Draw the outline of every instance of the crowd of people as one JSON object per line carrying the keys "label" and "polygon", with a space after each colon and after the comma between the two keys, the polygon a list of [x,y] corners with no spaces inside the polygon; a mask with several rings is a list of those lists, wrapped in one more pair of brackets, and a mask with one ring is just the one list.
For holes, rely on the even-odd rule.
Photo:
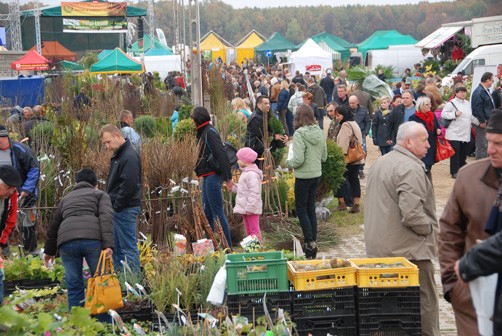
{"label": "crowd of people", "polygon": [[[369,257],[404,256],[419,267],[422,326],[423,335],[439,335],[438,295],[435,287],[433,260],[439,256],[446,300],[451,300],[455,312],[459,334],[476,335],[476,317],[469,294],[461,282],[501,269],[494,265],[500,258],[502,151],[502,117],[500,91],[490,92],[495,75],[485,72],[468,102],[466,86],[457,82],[450,100],[444,102],[434,77],[423,78],[414,87],[410,77],[403,78],[391,96],[378,97],[380,107],[374,111],[372,98],[357,85],[350,85],[344,70],[336,78],[329,69],[320,81],[307,72],[291,74],[286,70],[249,64],[244,69],[221,65],[222,79],[231,86],[229,100],[235,114],[246,123],[245,144],[237,153],[240,181],[234,181],[224,143],[217,129],[212,125],[210,112],[205,107],[194,107],[190,116],[197,130],[198,149],[195,173],[201,180],[202,202],[205,216],[213,230],[220,224],[227,245],[231,250],[233,245],[229,223],[224,212],[222,186],[236,193],[234,212],[242,215],[246,232],[264,242],[259,223],[263,208],[261,197],[264,163],[268,151],[290,146],[286,164],[294,173],[295,210],[303,233],[304,249],[307,258],[317,258],[317,222],[315,203],[323,163],[328,158],[326,139],[335,140],[346,157],[354,142],[360,143],[366,152],[366,140],[369,135],[382,154],[367,172],[364,158],[346,163],[344,182],[334,193],[338,200],[337,211],[361,212],[362,196],[360,181],[368,176],[364,210],[366,252]],[[127,269],[140,273],[139,255],[136,239],[136,224],[142,197],[141,138],[133,127],[133,113],[124,109],[119,116],[120,126],[104,125],[99,134],[100,141],[112,154],[105,192],[96,189],[97,180],[95,172],[84,168],[76,174],[76,187],[60,201],[46,239],[44,261],[49,264],[59,252],[64,263],[69,306],[83,305],[84,293],[82,270],[84,257],[94,274],[100,252],[104,250],[118,270]],[[10,139],[6,128],[0,125],[0,196],[4,201],[1,206],[0,251],[7,253],[7,239],[19,216],[23,216],[23,235],[25,251],[37,254],[34,207],[38,196],[37,185],[40,173],[38,161],[29,146]],[[448,203],[438,222],[431,172],[436,161],[436,144],[439,137],[447,139],[456,152],[450,159],[450,174],[456,181]],[[11,124],[19,124],[26,137],[40,115],[40,107],[19,109],[7,120]],[[499,280],[494,329],[501,332],[500,285]],[[75,107],[90,106],[86,92],[82,90],[75,100]],[[476,162],[463,168],[471,151],[474,135]],[[270,118],[277,118],[283,126],[283,132],[273,131]],[[181,86],[172,73],[165,86]],[[492,234],[491,238],[475,247],[478,239],[484,240]],[[268,129],[264,129],[264,120],[269,120]],[[3,296],[0,277],[0,301]]]}

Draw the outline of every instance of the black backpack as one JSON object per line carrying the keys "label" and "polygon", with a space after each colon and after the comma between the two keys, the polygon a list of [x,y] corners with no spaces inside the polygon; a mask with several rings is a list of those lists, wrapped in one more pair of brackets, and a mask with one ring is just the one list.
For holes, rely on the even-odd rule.
{"label": "black backpack", "polygon": [[[233,145],[226,141],[224,142],[223,143],[224,149],[227,155],[231,168],[231,169],[236,167],[238,159],[236,153],[237,155],[237,150]],[[221,168],[218,161],[217,161],[213,155],[211,148],[208,141],[207,140],[207,133],[205,136],[205,140],[206,144],[210,151],[208,158],[208,162],[212,169],[213,168],[217,173],[221,173]],[[218,134],[218,132],[213,128],[211,128],[207,131],[212,130]]]}

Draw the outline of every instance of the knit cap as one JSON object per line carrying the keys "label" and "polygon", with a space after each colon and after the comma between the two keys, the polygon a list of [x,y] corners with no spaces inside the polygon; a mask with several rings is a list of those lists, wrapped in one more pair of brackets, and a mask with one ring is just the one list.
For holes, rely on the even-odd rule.
{"label": "knit cap", "polygon": [[252,149],[248,147],[244,147],[240,149],[239,149],[237,153],[237,158],[242,161],[248,163],[254,163],[256,160],[258,156],[258,154]]}

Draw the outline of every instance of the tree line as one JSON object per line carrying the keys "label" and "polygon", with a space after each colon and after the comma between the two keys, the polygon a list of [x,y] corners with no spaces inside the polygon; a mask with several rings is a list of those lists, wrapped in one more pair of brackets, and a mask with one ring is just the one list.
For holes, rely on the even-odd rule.
{"label": "tree line", "polygon": [[[324,6],[315,6],[235,9],[231,6],[219,0],[203,0],[200,4],[200,22],[201,37],[211,29],[232,44],[236,43],[254,28],[267,38],[277,31],[294,43],[299,43],[309,37],[325,31],[338,36],[352,43],[357,43],[361,42],[377,30],[397,30],[403,34],[408,34],[418,40],[423,38],[445,23],[469,20],[473,18],[498,15],[502,15],[502,7],[499,0],[459,0],[448,2],[429,3],[425,1],[418,4],[372,6],[354,5],[338,7]],[[169,46],[174,43],[175,24],[173,1],[159,1],[154,3],[156,27],[164,30]],[[8,0],[3,0],[0,4],[0,13],[8,13]],[[147,9],[147,4],[146,0],[133,5]],[[33,8],[33,3],[21,6],[22,10]],[[144,29],[148,32],[148,26],[145,22]],[[186,28],[187,40],[189,29],[188,24]],[[0,22],[7,27],[9,22]],[[178,10],[180,17],[183,11]]]}

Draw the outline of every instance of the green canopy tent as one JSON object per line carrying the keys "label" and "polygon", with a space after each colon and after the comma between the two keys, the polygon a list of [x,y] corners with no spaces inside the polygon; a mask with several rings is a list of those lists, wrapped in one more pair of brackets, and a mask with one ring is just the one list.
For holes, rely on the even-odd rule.
{"label": "green canopy tent", "polygon": [[279,32],[275,32],[268,40],[259,45],[254,49],[255,53],[255,57],[259,57],[262,59],[266,58],[265,53],[269,49],[273,54],[277,52],[285,52],[289,50],[295,51],[299,48],[294,44],[281,35]]}
{"label": "green canopy tent", "polygon": [[119,48],[116,48],[104,58],[96,63],[90,66],[90,73],[109,74],[131,74],[140,73],[144,72],[144,68],[143,64],[131,58],[126,54]]}
{"label": "green canopy tent", "polygon": [[342,60],[347,60],[350,56],[350,48],[354,48],[354,45],[343,39],[335,35],[325,32],[316,35],[311,38],[325,50],[325,46],[335,51],[340,53]]}
{"label": "green canopy tent", "polygon": [[63,71],[79,72],[84,71],[84,67],[80,64],[73,62],[64,60],[59,62],[60,69]]}
{"label": "green canopy tent", "polygon": [[132,44],[128,51],[132,52],[136,56],[140,56],[140,54],[144,52],[146,56],[156,56],[173,55],[172,50],[167,46],[162,43],[159,39],[154,36],[153,41],[153,45],[151,48],[151,43],[152,41],[149,34],[144,34],[143,38],[138,40]]}
{"label": "green canopy tent", "polygon": [[358,51],[361,52],[363,60],[365,59],[367,51],[372,50],[377,50],[388,49],[389,46],[400,45],[413,45],[417,43],[415,39],[409,35],[404,35],[399,32],[395,30],[390,30],[386,31],[378,31],[374,32],[371,36],[357,45]]}

